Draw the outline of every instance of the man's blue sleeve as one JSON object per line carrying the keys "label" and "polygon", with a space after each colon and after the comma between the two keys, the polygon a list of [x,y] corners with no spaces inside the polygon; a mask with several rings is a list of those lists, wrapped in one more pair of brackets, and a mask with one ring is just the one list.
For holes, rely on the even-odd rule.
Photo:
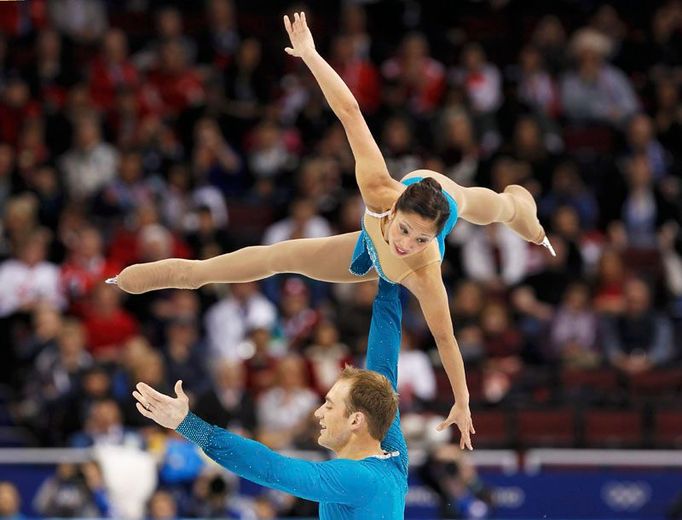
{"label": "man's blue sleeve", "polygon": [[[398,362],[401,340],[402,305],[400,301],[400,294],[401,286],[397,284],[391,284],[380,278],[378,292],[373,303],[373,309],[368,340],[366,368],[380,373],[387,377],[393,387],[397,392]],[[382,442],[382,447],[387,451],[399,451],[405,471],[407,471],[407,446],[400,427],[400,417],[399,412]]]}
{"label": "man's blue sleeve", "polygon": [[376,475],[361,462],[345,459],[340,459],[321,462],[312,462],[284,456],[275,452],[259,442],[247,439],[223,429],[209,424],[190,412],[176,430],[189,440],[197,444],[211,459],[240,476],[261,485],[279,490],[308,500],[351,505],[365,504],[374,494],[380,483],[376,481]]}

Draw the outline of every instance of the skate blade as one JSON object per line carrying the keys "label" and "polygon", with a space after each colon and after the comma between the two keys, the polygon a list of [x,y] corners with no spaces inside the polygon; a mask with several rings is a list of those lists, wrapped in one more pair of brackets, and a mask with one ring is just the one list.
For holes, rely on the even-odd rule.
{"label": "skate blade", "polygon": [[556,253],[548,238],[546,236],[541,243],[541,245],[548,249],[552,256],[556,257]]}
{"label": "skate blade", "polygon": [[114,278],[109,278],[105,280],[105,282],[106,284],[117,285],[118,283],[117,277],[112,277]]}

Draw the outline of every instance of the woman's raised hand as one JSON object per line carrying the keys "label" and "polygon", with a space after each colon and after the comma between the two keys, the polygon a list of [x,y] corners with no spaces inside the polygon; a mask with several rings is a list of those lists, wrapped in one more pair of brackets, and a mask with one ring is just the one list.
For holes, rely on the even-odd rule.
{"label": "woman's raised hand", "polygon": [[293,23],[286,14],[284,17],[284,25],[290,38],[292,47],[286,47],[284,51],[293,56],[304,58],[309,53],[315,51],[315,44],[311,33],[307,25],[305,13],[303,12],[293,14]]}

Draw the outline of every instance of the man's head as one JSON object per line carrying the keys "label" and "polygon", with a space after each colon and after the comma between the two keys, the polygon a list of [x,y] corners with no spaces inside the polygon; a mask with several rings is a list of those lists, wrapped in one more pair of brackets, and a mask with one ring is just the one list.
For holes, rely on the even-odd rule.
{"label": "man's head", "polygon": [[316,410],[315,415],[322,427],[318,441],[320,445],[337,452],[355,440],[382,440],[386,434],[397,413],[398,405],[398,397],[387,378],[377,372],[350,367],[346,367],[338,380],[326,395],[325,403]]}

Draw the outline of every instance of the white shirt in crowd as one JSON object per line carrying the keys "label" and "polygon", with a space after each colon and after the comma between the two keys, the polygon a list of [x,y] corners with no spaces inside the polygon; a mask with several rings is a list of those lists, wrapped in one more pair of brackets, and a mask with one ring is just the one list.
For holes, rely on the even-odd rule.
{"label": "white shirt in crowd", "polygon": [[70,196],[78,199],[92,196],[99,191],[107,184],[114,179],[118,165],[118,155],[114,147],[106,143],[101,143],[86,151],[73,149],[64,154],[60,159],[59,164],[64,173],[67,189]]}
{"label": "white shirt in crowd", "polygon": [[[263,245],[269,245],[291,239],[295,226],[294,220],[290,218],[286,218],[273,224],[266,229],[263,240]],[[331,227],[326,219],[320,216],[314,216],[306,222],[302,238],[318,238],[330,236],[332,233]]]}
{"label": "white shirt in crowd", "polygon": [[249,330],[256,328],[272,329],[275,325],[277,317],[276,307],[262,294],[257,293],[252,296],[242,305],[236,298],[229,296],[216,303],[208,309],[205,319],[209,348],[212,356],[218,359],[241,359],[239,346],[243,343]]}
{"label": "white shirt in crowd", "polygon": [[[431,364],[428,356],[425,352],[418,350],[410,350],[401,352],[398,362],[398,393],[411,393],[423,400],[432,400],[436,394],[436,380],[433,368]],[[404,392],[407,387],[411,388],[411,392]]]}
{"label": "white shirt in crowd", "polygon": [[40,301],[61,309],[65,307],[65,300],[61,289],[59,268],[55,264],[44,261],[32,266],[15,259],[10,259],[0,264],[0,317],[8,316],[28,305],[32,305]]}

